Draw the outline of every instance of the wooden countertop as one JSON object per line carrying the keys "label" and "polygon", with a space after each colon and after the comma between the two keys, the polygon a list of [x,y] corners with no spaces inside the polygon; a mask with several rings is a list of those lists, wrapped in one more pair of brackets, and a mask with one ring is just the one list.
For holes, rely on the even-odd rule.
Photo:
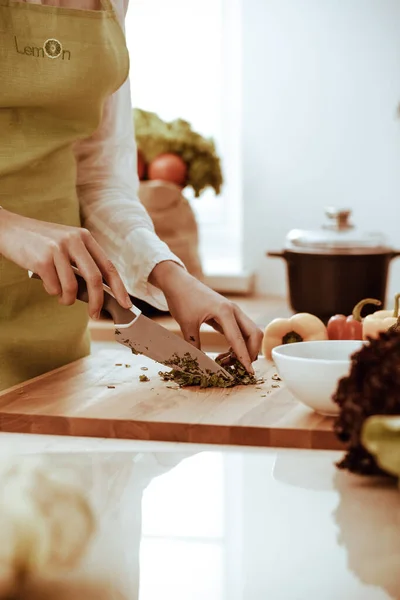
{"label": "wooden countertop", "polygon": [[[127,350],[116,343],[84,359],[0,393],[0,430],[9,432],[36,433],[77,436],[253,446],[329,449],[338,449],[342,447],[332,432],[332,419],[320,416],[297,402],[276,377],[274,365],[261,357],[255,364],[257,376],[265,378],[265,383],[255,386],[205,390],[194,388],[179,389],[176,385],[162,381],[158,375],[159,365],[144,357],[134,356]],[[138,380],[144,373],[151,381],[143,383]]]}
{"label": "wooden countertop", "polygon": [[[244,312],[262,329],[274,318],[289,316],[293,313],[289,308],[285,299],[280,297],[266,296],[234,296],[228,298],[237,303]],[[114,329],[112,320],[101,319],[100,321],[90,321],[90,328],[92,340],[96,342],[101,342],[114,341]],[[206,324],[201,327],[201,342],[208,352],[217,352],[226,345],[223,336]],[[181,336],[180,328],[176,321],[170,316],[162,316],[153,318],[166,328]]]}

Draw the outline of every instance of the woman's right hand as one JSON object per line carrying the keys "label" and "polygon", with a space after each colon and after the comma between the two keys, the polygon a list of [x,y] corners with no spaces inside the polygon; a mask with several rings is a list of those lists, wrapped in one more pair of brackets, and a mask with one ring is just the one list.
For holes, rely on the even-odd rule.
{"label": "woman's right hand", "polygon": [[44,222],[15,214],[0,208],[0,254],[25,270],[29,270],[39,275],[43,281],[44,287],[48,294],[59,297],[59,302],[64,305],[70,305],[75,302],[77,293],[77,281],[71,266],[71,262],[76,265],[86,281],[89,295],[89,313],[92,318],[98,318],[103,304],[103,278],[107,282],[121,306],[130,308],[132,304],[127,291],[113,263],[109,260],[100,246],[89,232],[85,229]]}

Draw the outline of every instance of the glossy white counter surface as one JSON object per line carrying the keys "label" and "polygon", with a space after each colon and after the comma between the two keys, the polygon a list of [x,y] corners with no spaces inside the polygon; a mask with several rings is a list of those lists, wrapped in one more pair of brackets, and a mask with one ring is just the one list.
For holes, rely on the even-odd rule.
{"label": "glossy white counter surface", "polygon": [[382,487],[337,471],[333,465],[341,454],[329,452],[209,448],[184,445],[158,444],[0,434],[0,453],[4,456],[10,452],[26,453],[43,452],[55,453],[54,466],[74,463],[86,479],[89,493],[101,517],[101,529],[80,571],[60,584],[53,584],[30,594],[30,600],[137,600],[381,600],[400,597],[400,493],[392,486]]}

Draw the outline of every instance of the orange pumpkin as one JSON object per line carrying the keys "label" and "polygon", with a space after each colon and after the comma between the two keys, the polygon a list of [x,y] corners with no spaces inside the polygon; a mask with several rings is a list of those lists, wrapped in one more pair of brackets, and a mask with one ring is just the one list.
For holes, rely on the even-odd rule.
{"label": "orange pumpkin", "polygon": [[186,186],[187,176],[187,165],[180,156],[172,153],[165,153],[155,158],[150,164],[148,168],[148,178],[151,180],[157,180],[170,182],[182,187]]}

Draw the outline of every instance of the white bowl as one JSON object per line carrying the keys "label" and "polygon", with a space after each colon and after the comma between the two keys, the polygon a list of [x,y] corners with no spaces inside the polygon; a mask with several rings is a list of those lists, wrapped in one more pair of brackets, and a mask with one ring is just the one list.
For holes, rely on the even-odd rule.
{"label": "white bowl", "polygon": [[351,356],[363,346],[366,342],[358,341],[325,340],[319,341],[299,342],[275,347],[272,351],[272,356],[279,375],[289,391],[301,402],[320,414],[332,416],[339,414],[339,407],[333,402],[332,397],[336,390],[339,380],[349,374],[351,360]]}

